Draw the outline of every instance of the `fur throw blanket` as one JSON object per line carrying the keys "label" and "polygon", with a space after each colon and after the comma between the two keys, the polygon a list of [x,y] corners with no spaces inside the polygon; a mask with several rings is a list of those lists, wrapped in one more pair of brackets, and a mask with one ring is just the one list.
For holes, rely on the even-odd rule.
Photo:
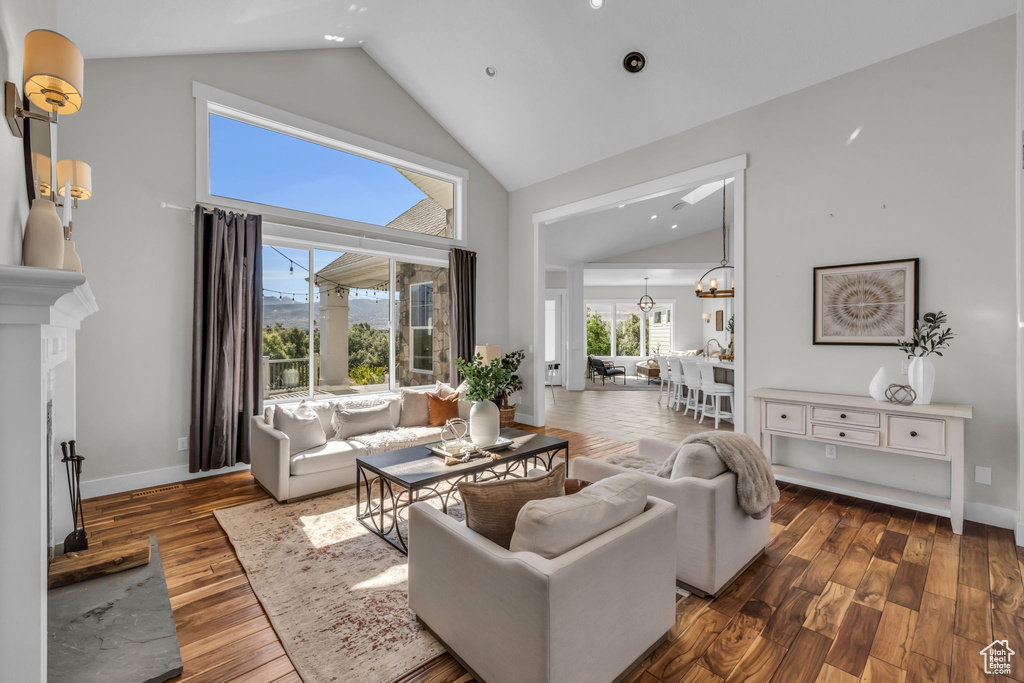
{"label": "fur throw blanket", "polygon": [[757,444],[747,434],[741,433],[709,431],[687,437],[681,445],[696,443],[708,445],[715,449],[719,456],[728,468],[737,475],[737,495],[739,503],[744,512],[755,519],[762,519],[768,515],[773,504],[779,501],[779,490],[776,484],[769,460]]}

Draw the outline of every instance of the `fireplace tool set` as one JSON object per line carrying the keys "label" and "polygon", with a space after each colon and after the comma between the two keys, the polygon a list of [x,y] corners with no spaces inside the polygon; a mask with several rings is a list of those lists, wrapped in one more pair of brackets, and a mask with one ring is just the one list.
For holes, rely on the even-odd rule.
{"label": "fireplace tool set", "polygon": [[74,529],[66,538],[64,542],[64,553],[88,550],[88,542],[85,527],[81,493],[81,476],[83,456],[76,454],[76,440],[71,440],[67,442],[60,442],[63,455],[62,461],[65,465],[69,490]]}

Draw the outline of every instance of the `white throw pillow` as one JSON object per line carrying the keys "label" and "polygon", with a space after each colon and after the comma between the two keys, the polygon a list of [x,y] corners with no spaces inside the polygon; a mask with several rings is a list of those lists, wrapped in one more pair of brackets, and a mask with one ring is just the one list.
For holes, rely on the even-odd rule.
{"label": "white throw pillow", "polygon": [[327,440],[318,415],[313,409],[303,402],[293,410],[281,405],[277,405],[273,414],[274,428],[282,432],[290,438],[290,455],[326,444]]}
{"label": "white throw pillow", "polygon": [[711,479],[723,473],[728,469],[714,448],[706,444],[691,443],[683,445],[679,448],[669,478],[674,479],[686,477],[692,477],[706,479]]}
{"label": "white throw pillow", "polygon": [[348,440],[359,435],[395,428],[392,412],[392,402],[388,401],[379,405],[365,408],[339,408],[335,414],[335,423],[338,429],[337,438],[344,440]]}
{"label": "white throw pillow", "polygon": [[304,400],[299,405],[305,405],[312,409],[317,415],[319,419],[324,432],[328,439],[334,438],[335,432],[332,422],[336,407],[336,403],[329,401],[322,401],[308,402]]}
{"label": "white throw pillow", "polygon": [[642,513],[647,503],[647,486],[644,477],[636,474],[624,473],[613,476],[591,485],[573,495],[530,501],[519,512],[509,550],[532,552],[548,559],[557,557],[618,526]]}

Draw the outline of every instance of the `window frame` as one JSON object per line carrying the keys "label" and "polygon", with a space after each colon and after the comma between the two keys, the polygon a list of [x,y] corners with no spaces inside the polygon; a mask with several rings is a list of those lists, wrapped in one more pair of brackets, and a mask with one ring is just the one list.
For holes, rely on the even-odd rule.
{"label": "window frame", "polygon": [[[637,359],[647,358],[651,355],[645,319],[652,314],[640,311],[635,300],[599,298],[601,299],[585,299],[583,308],[592,307],[596,305],[605,305],[611,307],[611,318],[610,341],[611,353],[608,358]],[[647,353],[636,356],[623,356],[617,354],[616,327],[616,314],[619,307],[626,308],[636,308],[641,315],[641,323],[640,327],[641,335],[640,345],[642,350],[646,349]],[[657,306],[665,306],[669,314],[669,321],[660,323],[669,327],[670,347],[674,344],[674,328],[670,322],[676,301],[672,299],[655,302]],[[584,329],[584,339],[586,339],[586,330]]]}
{"label": "window frame", "polygon": [[[396,265],[398,261],[420,265],[449,268],[448,253],[444,251],[364,239],[354,240],[348,236],[311,229],[264,221],[262,246],[307,250],[310,272],[314,267],[313,253],[317,250],[350,252],[389,258],[389,294],[388,298],[389,318],[388,389],[376,392],[365,392],[358,395],[368,395],[394,393],[403,387],[398,387],[395,369],[396,333],[398,324],[396,312],[397,300],[395,286],[397,277]],[[318,400],[314,393],[314,340],[315,328],[312,323],[314,311],[314,278],[308,278],[308,292],[309,346],[308,350],[309,378],[305,396],[301,398],[263,398],[263,406],[293,403],[302,400]],[[335,400],[345,398],[348,394],[333,396]]]}
{"label": "window frame", "polygon": [[[466,246],[468,242],[467,209],[469,173],[466,169],[443,162],[217,89],[198,82],[193,82],[193,96],[196,101],[196,199],[201,204],[210,204],[263,215],[264,219],[365,237],[372,235],[394,242],[435,247]],[[209,119],[211,114],[250,124],[340,151],[451,182],[454,186],[453,237],[446,237],[420,234],[404,230],[214,195],[210,192]]]}
{"label": "window frame", "polygon": [[[409,327],[410,331],[410,343],[411,349],[409,361],[410,371],[422,374],[433,374],[433,356],[431,353],[430,365],[429,369],[416,367],[415,340],[415,332],[418,330],[429,330],[431,337],[431,348],[433,344],[433,337],[434,325],[418,326],[413,324],[413,316],[414,298],[412,293],[414,288],[429,286],[431,294],[431,309],[433,309],[434,301],[434,284],[432,281],[424,282],[410,283],[409,288],[409,305],[410,323]],[[432,321],[433,315],[431,310],[431,319]]]}

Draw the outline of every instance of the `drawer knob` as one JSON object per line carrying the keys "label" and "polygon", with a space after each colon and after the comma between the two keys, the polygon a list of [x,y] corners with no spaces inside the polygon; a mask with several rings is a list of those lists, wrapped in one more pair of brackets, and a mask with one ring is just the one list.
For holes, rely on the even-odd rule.
{"label": "drawer knob", "polygon": [[910,434],[911,437],[915,437],[919,434],[915,431],[911,431]]}
{"label": "drawer knob", "polygon": [[780,415],[781,419],[786,419],[787,417],[788,416],[784,413]]}
{"label": "drawer knob", "polygon": [[840,414],[840,416],[841,419],[846,419],[847,417],[848,416],[844,413]]}
{"label": "drawer knob", "polygon": [[844,437],[846,436],[845,432],[840,432],[839,435],[840,437]]}

